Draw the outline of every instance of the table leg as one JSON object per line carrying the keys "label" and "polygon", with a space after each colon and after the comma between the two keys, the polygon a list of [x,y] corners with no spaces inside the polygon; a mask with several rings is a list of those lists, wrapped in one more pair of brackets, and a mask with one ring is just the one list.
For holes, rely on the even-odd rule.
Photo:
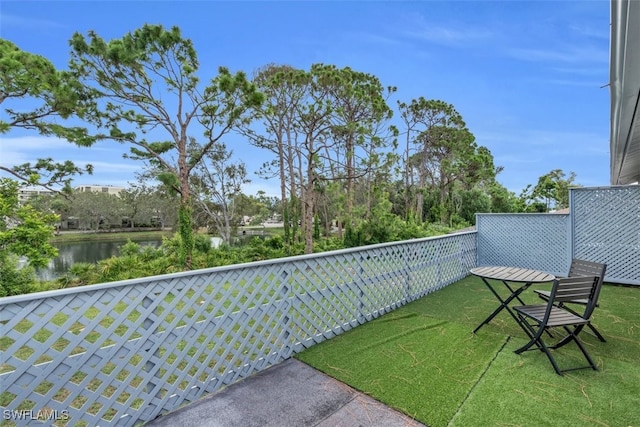
{"label": "table leg", "polygon": [[520,288],[515,290],[510,287],[508,283],[509,282],[502,280],[503,284],[509,289],[512,295],[515,295],[515,298],[522,304],[520,305],[525,305],[524,301],[519,297],[519,295],[524,289],[528,288],[531,284],[532,283],[528,283],[524,285],[524,288]]}
{"label": "table leg", "polygon": [[524,303],[518,296],[531,285],[531,282],[525,283],[523,285],[516,289],[511,288],[505,281],[502,281],[510,291],[511,293],[504,301],[495,289],[494,289],[486,278],[482,277],[482,279],[486,285],[498,300],[501,304],[480,324],[474,329],[473,333],[475,333],[484,325],[488,323],[505,308],[518,324],[522,327],[519,320],[513,311],[509,308],[508,304],[513,300],[516,299],[524,305]]}

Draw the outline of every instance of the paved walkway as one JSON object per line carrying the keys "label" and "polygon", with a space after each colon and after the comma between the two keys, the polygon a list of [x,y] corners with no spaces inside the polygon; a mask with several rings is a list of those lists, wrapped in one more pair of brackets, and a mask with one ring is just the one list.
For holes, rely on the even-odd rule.
{"label": "paved walkway", "polygon": [[316,426],[321,427],[362,427],[369,426],[394,427],[423,426],[423,425],[303,363],[292,358],[229,386],[190,405],[156,419],[145,426],[158,427],[263,427],[267,426],[288,427]]}

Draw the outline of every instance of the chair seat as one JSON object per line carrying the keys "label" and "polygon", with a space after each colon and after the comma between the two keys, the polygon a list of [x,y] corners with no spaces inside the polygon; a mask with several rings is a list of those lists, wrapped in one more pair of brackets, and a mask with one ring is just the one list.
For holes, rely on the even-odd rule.
{"label": "chair seat", "polygon": [[[569,325],[587,324],[589,321],[577,315],[560,308],[553,306],[551,310],[546,326],[549,327],[553,327]],[[514,306],[513,309],[539,322],[543,322],[547,308],[547,304],[541,305]]]}

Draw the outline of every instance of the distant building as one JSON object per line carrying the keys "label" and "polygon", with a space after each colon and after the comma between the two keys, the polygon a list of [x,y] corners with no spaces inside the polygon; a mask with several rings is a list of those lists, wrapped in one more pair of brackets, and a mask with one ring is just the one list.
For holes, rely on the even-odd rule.
{"label": "distant building", "polygon": [[40,188],[40,189],[32,187],[19,188],[19,192],[18,196],[19,200],[19,204],[23,204],[27,201],[34,197],[42,195],[52,195],[55,193],[50,190]]}
{"label": "distant building", "polygon": [[89,185],[84,185],[82,186],[78,186],[74,188],[74,192],[92,192],[105,193],[113,195],[117,195],[125,189],[124,187],[116,186],[111,186]]}

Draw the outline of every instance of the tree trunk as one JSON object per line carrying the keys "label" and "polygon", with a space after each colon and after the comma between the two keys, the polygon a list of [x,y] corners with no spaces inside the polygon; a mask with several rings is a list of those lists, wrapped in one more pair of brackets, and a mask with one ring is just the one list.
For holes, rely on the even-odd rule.
{"label": "tree trunk", "polygon": [[189,182],[189,171],[187,163],[186,146],[186,135],[183,129],[183,134],[178,149],[178,167],[180,191],[181,196],[179,210],[179,233],[182,240],[181,257],[185,270],[190,270],[192,265],[192,255],[194,244],[194,236],[192,224],[192,217]]}

